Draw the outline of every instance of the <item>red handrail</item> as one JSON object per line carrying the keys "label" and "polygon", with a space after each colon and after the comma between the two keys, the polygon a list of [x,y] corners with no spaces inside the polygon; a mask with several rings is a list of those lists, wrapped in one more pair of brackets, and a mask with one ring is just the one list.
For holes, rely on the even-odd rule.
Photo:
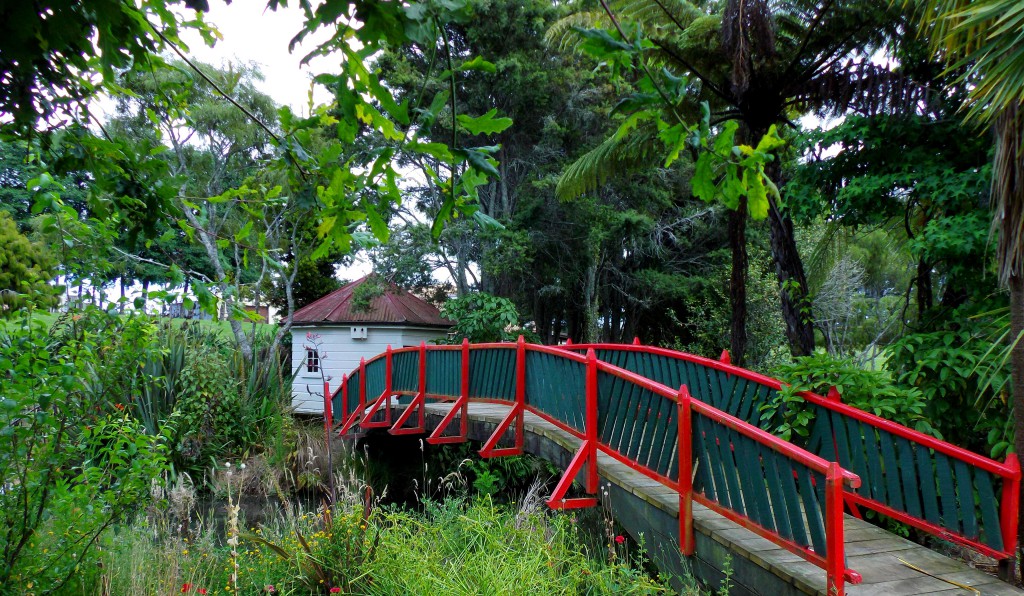
{"label": "red handrail", "polygon": [[[1000,531],[1004,550],[1000,551],[922,519],[897,510],[875,499],[854,493],[848,494],[848,501],[868,507],[897,520],[917,527],[945,539],[963,543],[988,556],[997,558],[1014,557],[1019,528],[1017,512],[1020,497],[1021,469],[1016,456],[1010,453],[1002,463],[846,404],[835,398],[831,399],[808,391],[796,393],[808,402],[913,442],[997,476],[1004,481],[1000,497]],[[780,391],[784,384],[779,380],[730,364],[727,351],[719,361],[691,354],[652,346],[634,344],[568,344],[559,348],[569,351],[592,349],[636,352],[654,354],[688,362],[721,371]]]}
{"label": "red handrail", "polygon": [[[843,594],[844,581],[859,582],[861,576],[846,568],[843,553],[842,484],[858,487],[861,481],[857,475],[776,437],[761,429],[691,397],[684,385],[677,392],[657,382],[604,362],[598,361],[591,348],[585,356],[562,348],[524,343],[521,338],[517,344],[497,343],[470,345],[465,339],[461,346],[436,346],[391,350],[371,359],[387,358],[385,392],[374,404],[377,408],[391,393],[392,357],[398,353],[419,350],[421,357],[419,397],[438,397],[425,395],[425,351],[461,350],[461,391],[454,405],[428,440],[437,443],[465,440],[467,428],[467,401],[508,401],[472,397],[469,393],[469,354],[471,350],[513,349],[517,351],[516,379],[516,397],[512,410],[484,446],[490,456],[511,454],[515,449],[495,449],[498,439],[513,421],[517,421],[516,442],[519,449],[522,445],[522,411],[527,410],[581,439],[583,443],[547,504],[558,508],[596,505],[596,498],[563,499],[568,487],[579,472],[584,471],[587,493],[597,493],[597,452],[601,451],[679,491],[680,547],[684,554],[692,554],[694,548],[691,501],[695,500],[826,570],[830,593]],[[753,520],[699,494],[694,494],[692,486],[692,417],[693,410],[789,458],[826,478],[825,524],[827,529],[827,552],[825,557],[758,524]],[[679,411],[679,481],[674,482],[601,442],[597,436],[598,407],[597,394],[598,372],[610,374],[675,402]],[[579,430],[525,403],[525,354],[529,351],[548,354],[586,365],[585,401],[586,405],[584,431]],[[460,432],[455,436],[440,436],[457,412],[461,413]],[[360,362],[360,409],[365,406],[366,360]],[[339,390],[347,395],[347,376]],[[356,420],[362,412],[356,411],[351,418]],[[368,416],[362,416],[362,423],[368,422]],[[408,416],[401,416],[397,426]]]}

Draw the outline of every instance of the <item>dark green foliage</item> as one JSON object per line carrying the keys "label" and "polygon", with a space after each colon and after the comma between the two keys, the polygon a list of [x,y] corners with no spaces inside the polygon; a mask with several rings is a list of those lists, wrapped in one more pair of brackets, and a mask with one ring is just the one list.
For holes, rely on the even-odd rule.
{"label": "dark green foliage", "polygon": [[211,348],[202,345],[193,347],[178,379],[179,391],[174,412],[180,416],[178,437],[177,454],[188,467],[205,466],[211,456],[219,455],[227,451],[238,439],[240,416],[238,381],[229,371],[227,360]]}
{"label": "dark green foliage", "polygon": [[[45,6],[18,2],[4,3],[0,14],[0,110],[14,117],[4,128],[31,129],[37,121],[74,108],[79,101],[93,97],[100,88],[88,74],[101,71],[105,83],[112,83],[113,71],[146,66],[163,45],[156,33],[158,29],[168,38],[177,39],[178,28],[183,25],[176,1],[153,0],[137,5],[111,0],[98,0],[87,4],[65,1],[51,3]],[[197,3],[185,1],[185,6],[195,7]],[[191,22],[194,28],[201,20]]]}
{"label": "dark green foliage", "polygon": [[1002,459],[1013,442],[1009,393],[1010,373],[1008,363],[1004,360],[999,338],[1000,322],[986,315],[973,315],[969,310],[959,310],[951,318],[955,325],[944,325],[935,331],[908,334],[890,346],[886,366],[900,384],[918,388],[926,402],[925,414],[942,434],[944,439],[962,447]]}
{"label": "dark green foliage", "polygon": [[370,311],[373,300],[384,295],[388,289],[387,283],[382,279],[376,276],[371,276],[363,283],[356,287],[352,293],[352,308],[354,312],[360,312],[365,313]]}
{"label": "dark green foliage", "polygon": [[276,354],[266,352],[268,338],[257,335],[256,344],[259,357],[250,362],[243,359],[230,340],[218,332],[197,322],[182,323],[136,315],[122,316],[91,308],[61,318],[54,327],[54,336],[63,346],[86,334],[99,343],[99,362],[84,362],[81,373],[88,400],[101,410],[131,414],[150,436],[166,436],[170,442],[170,456],[176,472],[189,472],[196,481],[203,476],[212,459],[258,452],[267,443],[269,434],[280,429],[283,409],[290,397],[287,393],[289,374],[283,370]]}
{"label": "dark green foliage", "polygon": [[[946,307],[956,307],[967,301],[983,298],[995,288],[986,263],[992,262],[987,246],[989,233],[988,195],[991,176],[988,154],[990,147],[986,139],[971,135],[957,120],[940,115],[866,118],[852,115],[836,128],[810,135],[807,145],[841,149],[832,157],[808,160],[796,168],[794,181],[787,187],[787,204],[803,222],[826,216],[832,223],[854,228],[888,225],[905,231],[904,246],[921,265],[915,280],[919,308],[926,310],[936,303]],[[906,288],[893,288],[902,293]]]}
{"label": "dark green foliage", "polygon": [[[295,310],[303,307],[341,287],[341,283],[336,276],[336,263],[329,259],[300,259],[292,290]],[[287,309],[287,298],[283,287],[279,283],[271,289],[270,303],[280,309]]]}

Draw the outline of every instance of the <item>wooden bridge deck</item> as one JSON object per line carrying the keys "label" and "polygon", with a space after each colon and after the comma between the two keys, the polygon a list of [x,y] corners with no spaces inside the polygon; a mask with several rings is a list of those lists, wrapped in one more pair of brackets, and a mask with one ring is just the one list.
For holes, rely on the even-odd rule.
{"label": "wooden bridge deck", "polygon": [[[727,553],[731,559],[733,594],[768,594],[782,596],[793,594],[826,594],[826,576],[822,569],[696,503],[693,507],[697,544],[695,557],[688,559],[680,556],[678,549],[678,497],[674,491],[602,453],[598,463],[602,492],[606,492],[617,520],[636,538],[643,534],[647,549],[662,570],[677,575],[690,572],[717,586]],[[846,593],[854,596],[940,594],[1024,595],[1024,591],[1015,588],[983,572],[850,516],[846,516],[845,539],[848,567],[861,573],[864,582],[858,585],[846,584]],[[525,415],[525,450],[547,459],[564,468],[580,445],[579,439],[527,411]],[[509,411],[509,406],[486,403],[469,403],[469,437],[484,441]],[[431,403],[425,408],[428,430],[437,425],[450,408],[450,404]],[[950,582],[970,586],[975,592],[961,588]],[[923,573],[904,564],[900,559],[927,572]]]}

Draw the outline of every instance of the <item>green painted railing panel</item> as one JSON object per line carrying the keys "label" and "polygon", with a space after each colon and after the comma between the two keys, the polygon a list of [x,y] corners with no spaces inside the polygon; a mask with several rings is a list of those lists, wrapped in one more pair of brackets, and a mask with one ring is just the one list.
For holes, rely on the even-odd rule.
{"label": "green painted railing panel", "polygon": [[427,380],[426,387],[428,395],[448,397],[459,397],[461,390],[461,350],[436,350],[427,352]]}
{"label": "green painted railing panel", "polygon": [[692,396],[701,401],[750,423],[758,425],[761,413],[759,407],[772,398],[776,390],[735,375],[666,355],[649,353],[626,349],[604,348],[594,351],[598,359],[648,378],[675,390],[686,384]]}
{"label": "green painted railing panel", "polygon": [[348,396],[347,407],[343,413],[342,408],[342,392],[340,389],[335,392],[332,402],[332,412],[335,419],[339,419],[339,413],[344,414],[346,418],[349,414],[355,411],[358,406],[359,392],[359,385],[361,377],[359,370],[357,369],[348,376]]}
{"label": "green painted railing panel", "polygon": [[994,480],[991,474],[975,469],[975,480],[974,485],[978,491],[982,519],[981,536],[981,541],[997,550],[1004,551],[1004,545],[1000,529],[1000,519],[997,507],[999,502],[995,497]]}
{"label": "green painted railing panel", "polygon": [[678,465],[675,459],[678,449],[676,441],[678,430],[676,406],[674,401],[609,373],[598,371],[598,436],[601,442],[659,475],[675,480],[678,476]]}
{"label": "green painted railing panel", "polygon": [[411,392],[418,391],[419,379],[419,352],[399,352],[392,355],[393,378],[392,381],[392,389],[396,391]]}
{"label": "green painted railing panel", "polygon": [[386,374],[386,362],[384,358],[379,358],[369,362],[365,365],[366,385],[366,400],[368,404],[380,397],[385,390]]}
{"label": "green painted railing panel", "polygon": [[855,492],[895,510],[926,521],[948,531],[982,543],[996,550],[1002,550],[1003,544],[999,522],[998,501],[995,497],[1003,482],[997,476],[892,433],[885,429],[860,421],[819,405],[807,403],[814,421],[806,447],[811,452],[827,460],[834,461],[862,478],[862,485]]}
{"label": "green painted railing panel", "polygon": [[964,535],[969,538],[975,540],[979,539],[979,529],[977,521],[977,516],[973,514],[975,507],[974,492],[973,487],[974,483],[972,477],[970,467],[964,462],[957,460],[954,464],[956,478],[958,498],[961,506],[964,510],[961,514],[961,528]]}
{"label": "green painted railing panel", "polygon": [[528,351],[526,365],[526,403],[580,432],[584,432],[585,406],[585,364],[555,355],[540,352]]}
{"label": "green painted railing panel", "polygon": [[747,517],[760,526],[804,547],[809,547],[822,556],[827,556],[825,536],[824,513],[825,507],[824,476],[762,444],[695,411],[692,416],[693,430],[693,450],[696,468],[694,490],[722,506]]}
{"label": "green painted railing panel", "polygon": [[475,349],[470,351],[470,396],[476,398],[495,399],[513,401],[515,397],[516,367],[516,351],[514,346],[507,348],[493,348]]}

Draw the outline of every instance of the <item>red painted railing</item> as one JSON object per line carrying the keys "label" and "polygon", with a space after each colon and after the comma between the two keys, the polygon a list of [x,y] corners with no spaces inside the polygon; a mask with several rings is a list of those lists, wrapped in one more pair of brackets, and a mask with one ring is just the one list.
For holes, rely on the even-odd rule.
{"label": "red painted railing", "polygon": [[[975,474],[988,473],[999,479],[1002,485],[998,501],[998,522],[1002,548],[996,548],[917,515],[913,515],[862,491],[846,490],[843,498],[856,514],[858,506],[870,509],[917,528],[943,539],[970,547],[987,556],[999,559],[1014,558],[1018,537],[1018,511],[1021,480],[1021,469],[1016,454],[1009,454],[1003,463],[993,460],[843,403],[838,392],[833,388],[827,397],[804,391],[798,394],[809,404],[865,425],[875,433],[887,433],[892,437],[908,440],[915,448],[939,454],[970,467]],[[781,389],[783,384],[778,380],[730,364],[727,350],[718,361],[662,348],[641,345],[637,340],[632,345],[618,344],[570,344],[562,348],[574,351],[582,350],[629,352],[657,355],[719,371],[777,390]],[[964,494],[960,500],[970,502],[960,507],[974,507],[973,499]],[[836,437],[826,437],[826,441],[830,439],[834,443]],[[836,451],[835,445],[824,445]],[[899,473],[888,469],[885,473]]]}
{"label": "red painted railing", "polygon": [[[680,550],[687,555],[694,554],[692,504],[694,500],[826,570],[829,594],[844,594],[844,581],[860,582],[860,575],[846,568],[843,541],[843,485],[855,488],[860,484],[859,476],[692,397],[685,386],[674,389],[634,373],[598,360],[591,349],[585,355],[554,347],[527,344],[521,340],[516,344],[481,344],[391,349],[369,361],[361,362],[359,368],[343,378],[342,386],[327,404],[326,418],[340,409],[340,434],[345,434],[356,428],[388,428],[393,435],[424,431],[423,408],[427,398],[454,403],[427,440],[433,444],[467,440],[469,401],[508,403],[512,407],[480,451],[485,457],[522,453],[524,414],[529,411],[582,441],[547,504],[556,510],[597,505],[599,453],[605,454],[679,492]],[[795,477],[800,469],[807,480],[819,475],[824,481],[824,507],[820,507],[827,541],[818,550],[770,528],[771,523],[760,523],[742,507],[710,498],[693,490],[694,440],[706,441],[706,437],[695,435],[695,415],[716,428],[716,436],[727,437],[722,449],[731,450],[734,441],[751,443],[784,459]],[[633,424],[645,429],[656,424],[663,438],[672,431],[677,469],[669,470],[647,457],[644,464],[616,448],[599,435],[599,416],[607,421],[612,413],[599,409],[599,394],[607,400],[631,400],[636,392],[647,392],[646,413],[639,404]],[[492,364],[485,377],[486,395],[471,395],[471,355],[474,351],[514,353],[515,368]],[[455,371],[429,369],[428,356],[458,351],[458,392],[450,382],[447,391],[428,393],[428,380],[434,375],[452,375]],[[583,396],[572,393],[573,379],[549,379],[558,385],[543,386],[535,371],[545,372],[557,365],[575,374],[583,367]],[[415,390],[407,377],[397,385],[394,359],[402,359],[405,366],[412,357],[417,359]],[[786,503],[800,512],[806,503],[808,521],[819,505],[806,500],[813,499],[818,489],[791,495],[801,502]],[[574,414],[563,420],[550,412],[567,412],[565,399],[582,398],[582,422]],[[571,483],[582,473],[584,490],[591,496],[566,499]],[[393,396],[408,396],[412,398],[398,418],[392,423]],[[380,395],[367,393],[369,370],[379,371],[383,363],[384,379],[372,378],[376,388],[384,385]],[[512,447],[497,447],[511,426],[515,426]],[[611,394],[615,387],[629,388],[628,398]],[[653,398],[668,400],[673,408],[665,410]],[[358,402],[353,400],[352,379],[357,379]],[[445,434],[457,417],[458,427],[454,434]],[[534,358],[538,369],[527,369],[529,359]],[[631,401],[620,409],[633,410]],[[765,479],[757,479],[763,491]],[[675,425],[667,428],[674,415]]]}

